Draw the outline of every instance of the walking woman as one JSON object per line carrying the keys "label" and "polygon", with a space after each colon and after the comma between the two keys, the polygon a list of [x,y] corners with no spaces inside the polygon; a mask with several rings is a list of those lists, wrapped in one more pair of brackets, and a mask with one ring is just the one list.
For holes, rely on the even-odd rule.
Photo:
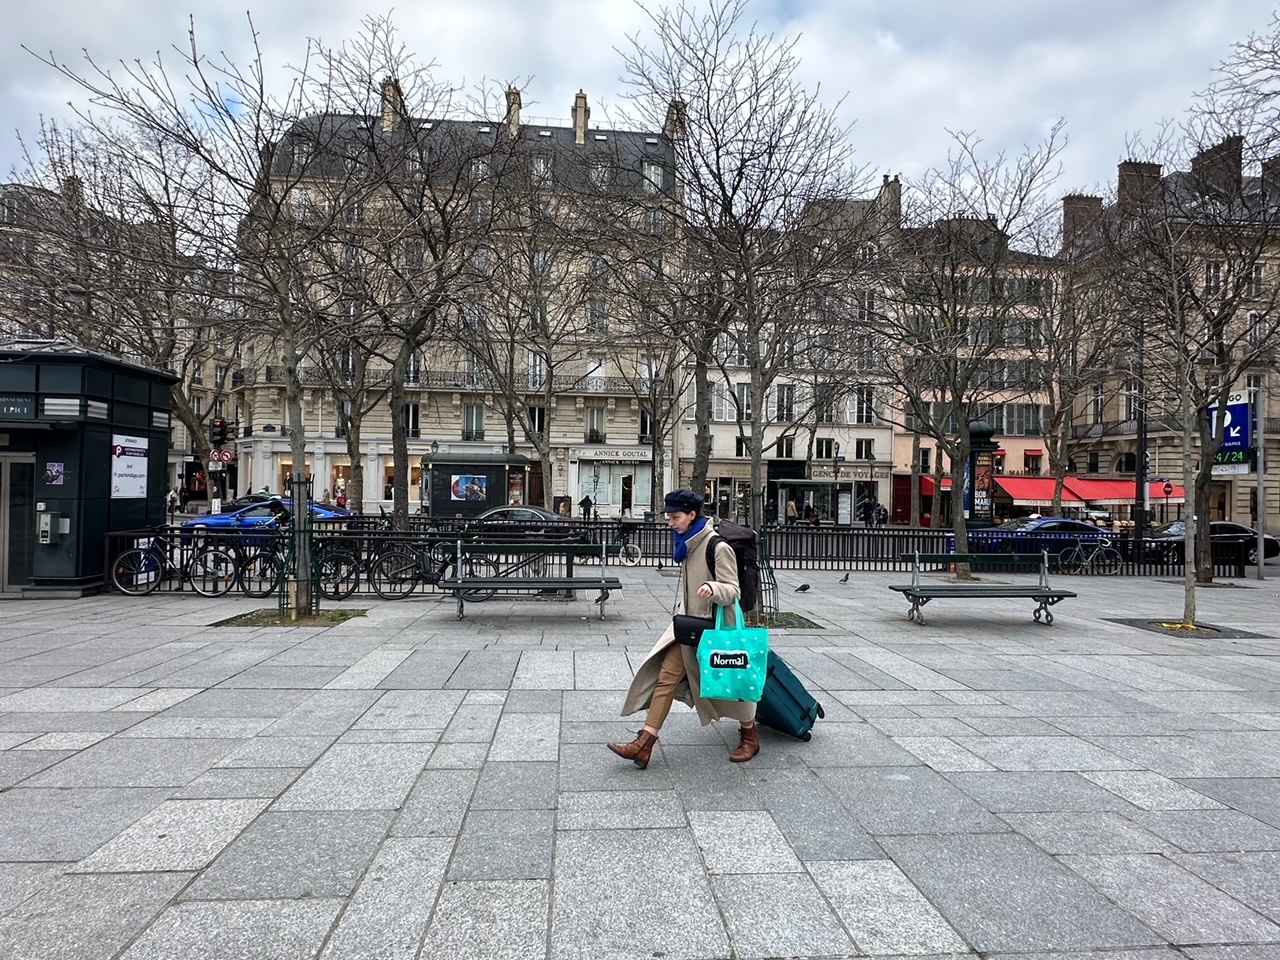
{"label": "walking woman", "polygon": [[[695,708],[703,726],[719,718],[732,718],[740,723],[740,742],[729,758],[733,762],[750,761],[760,750],[755,723],[756,703],[704,699],[700,695],[699,667],[696,648],[677,643],[670,623],[635,674],[621,712],[626,716],[647,708],[646,722],[634,741],[626,744],[609,743],[609,750],[645,768],[675,698]],[[723,540],[716,545],[713,572],[707,565],[707,547],[715,531],[708,519],[700,516],[704,500],[691,490],[683,489],[666,494],[664,510],[675,540],[674,559],[681,567],[680,594],[677,612],[712,618],[715,606],[731,606],[740,596],[736,561],[732,548]]]}

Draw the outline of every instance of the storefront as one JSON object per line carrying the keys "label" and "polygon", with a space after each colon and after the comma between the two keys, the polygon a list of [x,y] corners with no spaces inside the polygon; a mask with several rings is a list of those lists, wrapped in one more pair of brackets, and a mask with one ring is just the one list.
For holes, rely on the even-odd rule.
{"label": "storefront", "polygon": [[640,516],[652,510],[651,497],[653,470],[651,449],[647,447],[615,447],[585,446],[570,451],[570,466],[572,471],[576,457],[577,491],[573,499],[575,506],[589,496],[600,518]]}

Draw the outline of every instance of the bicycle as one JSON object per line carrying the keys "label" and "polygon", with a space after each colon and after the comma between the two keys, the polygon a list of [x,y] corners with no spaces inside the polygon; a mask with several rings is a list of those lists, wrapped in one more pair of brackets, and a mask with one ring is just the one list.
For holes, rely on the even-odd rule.
{"label": "bicycle", "polygon": [[1100,538],[1096,540],[1081,542],[1061,553],[1058,559],[1059,570],[1069,574],[1093,574],[1114,575],[1120,572],[1123,562],[1120,553],[1111,546],[1111,540]]}
{"label": "bicycle", "polygon": [[640,546],[631,542],[631,535],[625,524],[620,521],[612,544],[619,546],[618,558],[621,563],[628,566],[636,566],[641,562],[643,555]]}
{"label": "bicycle", "polygon": [[[451,572],[456,564],[444,541],[397,546],[374,560],[368,579],[378,595],[387,600],[401,599],[410,596],[420,583],[436,585]],[[468,556],[463,559],[462,574],[464,578],[489,578],[498,576],[498,567],[490,558],[482,556]],[[470,602],[482,602],[496,595],[496,587],[458,591],[463,600]]]}
{"label": "bicycle", "polygon": [[[228,592],[237,581],[238,563],[228,551],[211,544],[191,545],[178,543],[169,535],[156,531],[148,540],[146,546],[135,546],[122,551],[111,564],[111,583],[116,590],[131,596],[145,596],[155,591],[162,581],[176,575],[180,585],[190,582],[194,590],[203,596],[218,597]],[[187,559],[177,559],[185,553]]]}
{"label": "bicycle", "polygon": [[[358,587],[362,576],[368,577],[372,586],[373,565],[387,552],[401,547],[383,538],[374,538],[368,548],[368,555],[362,558],[361,539],[354,536],[339,535],[333,537],[317,538],[314,542],[315,567],[321,595],[327,599],[338,601],[348,598]],[[386,532],[393,529],[392,518],[380,507],[380,517],[369,532]]]}

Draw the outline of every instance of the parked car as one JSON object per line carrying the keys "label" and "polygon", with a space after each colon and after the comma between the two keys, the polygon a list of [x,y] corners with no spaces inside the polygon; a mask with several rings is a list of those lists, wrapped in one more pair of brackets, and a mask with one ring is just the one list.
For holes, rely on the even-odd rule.
{"label": "parked car", "polygon": [[[287,498],[271,498],[265,501],[246,506],[232,512],[197,517],[186,521],[180,525],[185,542],[190,535],[205,531],[216,532],[239,530],[270,529],[278,526],[278,504],[293,515],[293,502]],[[313,518],[316,522],[335,521],[344,521],[351,516],[346,510],[323,505],[312,501],[309,506]]]}
{"label": "parked car", "polygon": [[[1257,531],[1249,526],[1229,521],[1212,521],[1210,525],[1211,548],[1226,544],[1245,544],[1247,565],[1257,565]],[[1186,529],[1184,520],[1175,520],[1155,528],[1149,532],[1148,539],[1168,543],[1166,555],[1168,559],[1180,562],[1184,557]],[[1264,541],[1265,560],[1280,556],[1280,539],[1266,534]]]}
{"label": "parked car", "polygon": [[1111,532],[1082,521],[1066,518],[1032,516],[1013,519],[993,528],[969,531],[968,538],[970,552],[1029,553],[1047,551],[1051,559],[1083,542],[1103,539],[1110,541],[1115,537]]}
{"label": "parked car", "polygon": [[490,509],[467,522],[465,530],[471,531],[496,532],[504,535],[525,536],[532,538],[548,537],[556,540],[579,536],[580,532],[577,521],[559,515],[540,507],[525,505],[507,505]]}

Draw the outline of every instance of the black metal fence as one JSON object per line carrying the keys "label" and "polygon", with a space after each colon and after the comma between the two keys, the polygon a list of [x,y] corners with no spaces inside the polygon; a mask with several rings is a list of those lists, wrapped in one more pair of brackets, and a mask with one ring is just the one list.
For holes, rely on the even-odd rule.
{"label": "black metal fence", "polygon": [[[392,531],[384,518],[355,517],[341,523],[317,522],[311,546],[317,558],[336,551],[357,559],[360,575],[357,590],[368,591],[370,574],[380,556],[392,550],[409,550],[438,557],[458,540],[561,540],[610,545],[634,544],[640,548],[639,566],[673,566],[671,532],[663,522],[573,521],[552,525],[496,524],[478,528],[461,520],[430,521],[412,516],[409,531]],[[765,529],[761,538],[761,567],[783,570],[874,572],[909,572],[911,564],[900,559],[905,554],[954,552],[954,536],[947,530],[897,527],[869,528],[856,526],[782,527]],[[112,588],[113,565],[126,550],[152,546],[166,558],[146,574],[158,578],[154,590],[181,591],[209,587],[198,578],[211,576],[209,564],[195,565],[194,559],[214,549],[232,557],[238,568],[250,558],[285,550],[285,536],[270,529],[196,529],[181,526],[109,534],[105,547],[108,588]],[[1184,545],[1179,541],[1106,538],[1120,556],[1118,575],[1140,577],[1182,577]],[[1071,573],[1058,560],[1082,542],[1072,535],[1041,535],[1037,537],[992,537],[977,533],[969,538],[970,553],[1049,553],[1051,573]],[[1224,543],[1213,545],[1214,577],[1245,577],[1248,545]],[[1084,572],[1111,573],[1117,568],[1100,566]],[[429,582],[418,589],[435,590]]]}

